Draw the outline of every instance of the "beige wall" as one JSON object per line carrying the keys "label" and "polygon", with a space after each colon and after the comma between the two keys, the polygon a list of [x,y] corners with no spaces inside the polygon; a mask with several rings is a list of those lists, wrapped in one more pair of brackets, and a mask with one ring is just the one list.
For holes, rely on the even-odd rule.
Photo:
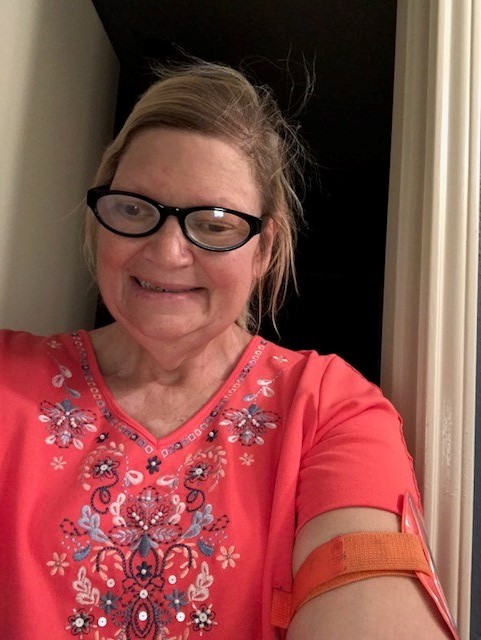
{"label": "beige wall", "polygon": [[2,34],[0,41],[0,136],[1,144],[0,201],[0,328],[20,329],[42,334],[92,326],[95,295],[81,257],[81,229],[84,212],[82,202],[103,148],[111,137],[118,75],[118,63],[90,0],[0,0],[0,19]]}

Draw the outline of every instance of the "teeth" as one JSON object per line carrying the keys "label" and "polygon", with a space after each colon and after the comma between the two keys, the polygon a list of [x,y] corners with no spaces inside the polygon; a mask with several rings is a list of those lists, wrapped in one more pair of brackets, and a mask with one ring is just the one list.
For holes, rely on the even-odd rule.
{"label": "teeth", "polygon": [[[173,290],[160,287],[152,284],[146,281],[142,280],[139,279],[138,281],[142,288],[153,291],[158,292],[179,293],[179,290]],[[193,289],[187,289],[190,291]]]}
{"label": "teeth", "polygon": [[166,292],[170,290],[168,290],[164,288],[156,286],[146,281],[140,280],[139,281],[139,285],[140,283],[141,287],[146,289],[158,292]]}

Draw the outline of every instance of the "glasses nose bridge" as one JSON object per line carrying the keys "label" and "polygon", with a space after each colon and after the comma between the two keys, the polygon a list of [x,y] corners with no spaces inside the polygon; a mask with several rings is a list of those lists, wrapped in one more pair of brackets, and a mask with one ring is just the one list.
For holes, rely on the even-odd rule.
{"label": "glasses nose bridge", "polygon": [[169,216],[175,217],[185,238],[190,241],[190,239],[187,233],[185,225],[185,219],[190,212],[190,210],[185,208],[168,206],[160,203],[156,203],[156,207],[159,213],[160,218],[157,227],[157,231],[162,227]]}
{"label": "glasses nose bridge", "polygon": [[189,212],[189,210],[184,208],[178,207],[167,206],[159,203],[157,203],[156,207],[160,215],[160,218],[164,221],[170,215],[176,218],[182,228],[185,219]]}

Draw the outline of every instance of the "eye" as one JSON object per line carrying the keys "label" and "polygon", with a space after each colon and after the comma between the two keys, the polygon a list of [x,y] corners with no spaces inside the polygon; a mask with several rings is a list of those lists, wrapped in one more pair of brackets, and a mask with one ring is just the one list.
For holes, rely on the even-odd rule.
{"label": "eye", "polygon": [[131,221],[135,220],[137,221],[150,220],[157,217],[158,214],[156,209],[149,203],[135,198],[123,196],[114,196],[109,200],[108,205],[111,210],[111,215]]}
{"label": "eye", "polygon": [[132,200],[128,200],[121,198],[115,202],[115,207],[118,213],[123,215],[127,217],[138,217],[142,215],[148,215],[152,213],[152,208],[150,204],[139,201]]}
{"label": "eye", "polygon": [[198,210],[188,215],[185,221],[188,234],[197,241],[209,247],[218,248],[223,248],[237,245],[242,242],[248,237],[250,229],[249,225],[244,219],[237,215],[217,209],[208,209],[206,210]]}
{"label": "eye", "polygon": [[153,227],[157,222],[159,218],[159,214],[156,208],[152,204],[141,199],[123,194],[109,194],[99,199],[97,206],[97,211],[103,222],[112,228],[122,233],[143,233]]}
{"label": "eye", "polygon": [[232,230],[232,229],[236,227],[226,221],[216,220],[207,221],[209,220],[201,221],[196,222],[196,228],[200,231],[211,233],[220,233]]}
{"label": "eye", "polygon": [[135,217],[142,213],[141,209],[138,205],[131,203],[123,203],[119,202],[117,205],[118,212],[129,217]]}
{"label": "eye", "polygon": [[213,235],[237,233],[240,229],[243,230],[247,224],[240,218],[231,214],[214,210],[200,210],[188,216],[187,221],[188,227],[199,233]]}

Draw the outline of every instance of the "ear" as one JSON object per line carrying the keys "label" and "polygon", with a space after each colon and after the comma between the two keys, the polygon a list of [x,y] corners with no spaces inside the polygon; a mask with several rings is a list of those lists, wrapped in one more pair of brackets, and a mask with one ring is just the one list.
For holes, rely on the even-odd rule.
{"label": "ear", "polygon": [[256,262],[254,272],[256,278],[258,279],[263,277],[267,270],[270,264],[272,249],[276,233],[276,226],[275,221],[269,217],[263,226],[258,245],[255,258]]}

